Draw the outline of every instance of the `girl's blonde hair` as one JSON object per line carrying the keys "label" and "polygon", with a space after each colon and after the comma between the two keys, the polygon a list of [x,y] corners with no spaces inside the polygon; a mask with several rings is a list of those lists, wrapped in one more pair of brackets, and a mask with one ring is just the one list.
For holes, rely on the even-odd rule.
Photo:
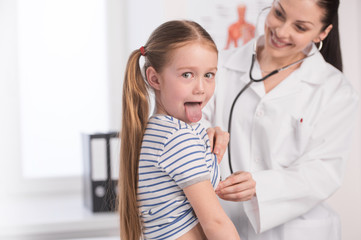
{"label": "girl's blonde hair", "polygon": [[161,72],[172,56],[172,51],[187,44],[197,42],[209,47],[217,52],[216,45],[208,33],[198,24],[194,22],[185,20],[181,21],[171,21],[164,23],[154,30],[143,49],[133,51],[128,60],[123,86],[122,113],[121,145],[120,164],[120,171],[118,184],[119,190],[119,202],[120,226],[121,239],[126,240],[139,240],[141,236],[141,224],[137,202],[138,172],[139,160],[142,142],[149,115],[149,101],[148,86],[142,75],[139,60],[142,55],[145,55],[144,73],[150,65],[158,72]]}

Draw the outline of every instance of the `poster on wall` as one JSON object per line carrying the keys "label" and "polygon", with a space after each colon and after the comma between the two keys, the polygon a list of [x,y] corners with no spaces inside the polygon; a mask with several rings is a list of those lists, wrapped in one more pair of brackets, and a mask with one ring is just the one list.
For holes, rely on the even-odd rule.
{"label": "poster on wall", "polygon": [[262,9],[266,9],[270,7],[273,1],[274,0],[232,0],[224,1],[220,0],[206,1],[189,1],[187,3],[187,13],[189,18],[198,22],[210,33],[216,43],[219,50],[224,49],[236,48],[245,44],[257,35],[261,35],[263,31],[264,13],[262,13]]}
{"label": "poster on wall", "polygon": [[186,1],[182,0],[151,0],[127,0],[127,18],[126,16],[128,34],[126,35],[128,52],[138,48],[145,43],[151,33],[154,29],[165,21],[179,19],[188,19],[196,21],[200,24],[211,34],[219,49],[228,49],[240,46],[246,43],[256,35],[263,32],[263,20],[261,17],[257,28],[257,19],[262,9],[271,6],[273,0],[189,0]]}

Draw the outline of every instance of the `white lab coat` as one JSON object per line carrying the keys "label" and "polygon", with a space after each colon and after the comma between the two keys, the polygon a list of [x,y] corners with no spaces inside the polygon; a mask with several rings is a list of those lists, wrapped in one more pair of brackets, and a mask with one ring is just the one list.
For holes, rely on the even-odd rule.
{"label": "white lab coat", "polygon": [[[266,95],[263,82],[253,84],[239,98],[234,108],[232,123],[232,131],[230,136],[232,165],[234,171],[242,170],[251,172],[256,182],[256,197],[244,203],[221,201],[226,212],[236,226],[243,240],[306,240],[341,240],[339,217],[322,202],[328,198],[340,187],[344,172],[345,161],[348,155],[358,102],[358,95],[340,71],[325,62],[321,54],[317,52],[314,56],[306,59],[302,65]],[[253,41],[242,48],[221,54],[215,94],[203,112],[204,114],[203,123],[209,126],[219,126],[227,131],[230,108],[235,97],[243,86],[250,81],[249,76]],[[224,180],[230,173],[227,152],[221,164],[222,176]],[[257,60],[253,72],[254,78],[261,78],[261,73]]]}

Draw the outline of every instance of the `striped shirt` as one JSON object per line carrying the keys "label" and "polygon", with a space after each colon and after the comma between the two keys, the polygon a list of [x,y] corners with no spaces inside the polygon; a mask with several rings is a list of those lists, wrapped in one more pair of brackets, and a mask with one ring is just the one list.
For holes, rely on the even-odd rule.
{"label": "striped shirt", "polygon": [[204,127],[197,123],[191,125],[169,116],[163,115],[155,115],[150,118],[144,135],[139,162],[138,205],[140,212],[142,223],[143,239],[175,239],[186,233],[196,225],[198,221],[193,210],[182,189],[193,184],[206,180],[210,180],[214,188],[218,185],[220,176],[216,156],[211,151],[208,136]]}

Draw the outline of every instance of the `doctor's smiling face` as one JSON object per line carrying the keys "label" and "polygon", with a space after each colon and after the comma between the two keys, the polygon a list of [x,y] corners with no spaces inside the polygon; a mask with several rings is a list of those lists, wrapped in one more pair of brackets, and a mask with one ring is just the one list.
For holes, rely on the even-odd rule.
{"label": "doctor's smiling face", "polygon": [[275,0],[265,22],[265,49],[268,54],[275,58],[286,58],[284,59],[302,54],[302,50],[306,48],[311,42],[318,42],[326,37],[332,28],[332,25],[324,26],[325,25],[322,21],[324,17],[325,11],[317,3],[318,0]]}
{"label": "doctor's smiling face", "polygon": [[214,48],[203,42],[191,42],[171,51],[169,61],[160,72],[156,72],[153,67],[149,67],[146,72],[148,81],[154,90],[156,98],[156,113],[168,115],[172,116],[187,123],[197,122],[201,119],[202,115],[201,109],[205,106],[214,92],[215,86],[215,75],[217,71],[217,63],[218,55]]}

